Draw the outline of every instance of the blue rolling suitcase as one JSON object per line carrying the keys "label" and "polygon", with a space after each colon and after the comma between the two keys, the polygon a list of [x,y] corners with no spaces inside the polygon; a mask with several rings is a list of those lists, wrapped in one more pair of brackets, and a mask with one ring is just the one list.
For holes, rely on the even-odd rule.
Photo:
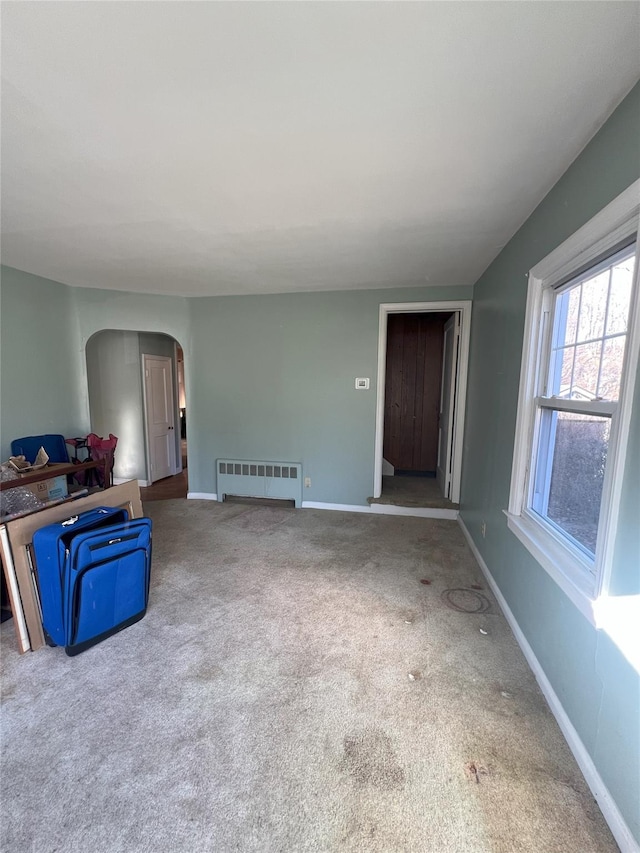
{"label": "blue rolling suitcase", "polygon": [[73,656],[139,620],[145,615],[148,600],[151,556],[151,520],[147,518],[129,520],[126,510],[108,507],[99,507],[62,522],[42,528],[33,535],[33,549],[39,586],[44,630],[48,644],[64,646],[67,654]]}

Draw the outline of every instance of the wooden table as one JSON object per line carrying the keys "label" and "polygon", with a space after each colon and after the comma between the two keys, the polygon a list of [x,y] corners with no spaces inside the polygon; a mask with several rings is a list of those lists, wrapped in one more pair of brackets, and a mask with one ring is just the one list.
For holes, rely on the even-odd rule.
{"label": "wooden table", "polygon": [[107,476],[107,459],[103,460],[91,460],[81,463],[70,463],[67,465],[62,465],[56,464],[55,473],[45,467],[40,469],[32,474],[17,477],[13,480],[0,481],[0,491],[8,490],[16,487],[28,485],[52,478],[47,476],[47,472],[52,476],[62,476],[73,475],[79,471],[102,468],[104,480],[103,479],[105,489],[110,486],[110,476]]}

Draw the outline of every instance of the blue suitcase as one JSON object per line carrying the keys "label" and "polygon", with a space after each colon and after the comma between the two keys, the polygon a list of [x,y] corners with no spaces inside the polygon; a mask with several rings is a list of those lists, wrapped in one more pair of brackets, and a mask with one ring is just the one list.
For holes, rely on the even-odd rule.
{"label": "blue suitcase", "polygon": [[151,555],[151,520],[147,518],[129,520],[126,510],[108,507],[100,507],[62,522],[42,528],[33,535],[33,544],[45,635],[49,645],[62,645],[69,656],[75,655],[139,620],[145,615],[148,601]]}

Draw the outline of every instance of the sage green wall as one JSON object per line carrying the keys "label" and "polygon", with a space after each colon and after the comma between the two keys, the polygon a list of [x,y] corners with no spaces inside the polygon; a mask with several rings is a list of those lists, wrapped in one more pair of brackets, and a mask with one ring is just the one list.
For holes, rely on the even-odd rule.
{"label": "sage green wall", "polygon": [[[503,511],[508,505],[522,346],[528,271],[640,176],[640,84],[635,87],[475,285],[462,488],[462,518],[629,827],[640,842],[640,701],[640,678],[608,637],[589,623],[509,531]],[[635,388],[632,434],[623,491],[624,501],[616,544],[612,591],[638,591],[637,575],[640,558],[638,527],[640,456],[640,387]],[[483,519],[487,523],[486,540],[479,534]]]}
{"label": "sage green wall", "polygon": [[[373,486],[379,303],[470,299],[471,293],[467,287],[431,288],[312,293],[279,295],[196,298],[190,300],[192,337],[191,384],[188,395],[189,492],[216,493],[215,461],[219,456],[302,462],[303,476],[311,478],[311,488],[304,488],[303,500],[365,506]],[[370,377],[372,387],[367,391],[355,391],[355,377]]]}
{"label": "sage green wall", "polygon": [[[0,434],[2,459],[8,458],[11,439],[37,432],[57,432],[66,436],[85,435],[92,429],[89,399],[89,380],[86,353],[87,342],[97,332],[107,330],[136,332],[134,353],[139,354],[138,332],[168,334],[181,344],[185,353],[185,381],[188,394],[190,362],[190,336],[188,303],[185,298],[73,287],[2,266],[0,284],[1,338],[0,387]],[[138,473],[141,480],[146,478],[146,470],[128,460],[125,473],[116,470],[116,476],[133,476]],[[106,422],[93,426],[96,431],[119,433],[108,424],[113,421],[113,411]],[[165,341],[155,334],[147,343],[155,339],[159,354],[164,353]],[[121,449],[116,465],[125,461]],[[97,364],[94,358],[92,365],[96,376]],[[111,350],[108,358],[112,361],[116,356]]]}
{"label": "sage green wall", "polygon": [[[75,435],[91,431],[129,434],[116,412],[118,382],[113,381],[121,368],[133,385],[135,364],[126,365],[127,333],[139,334],[138,347],[149,347],[146,332],[168,334],[179,342],[184,350],[188,425],[190,492],[216,493],[215,458],[232,455],[303,462],[305,476],[312,477],[312,488],[304,490],[304,500],[363,506],[373,491],[375,408],[379,306],[383,302],[433,301],[471,299],[471,287],[421,288],[242,297],[183,298],[69,287],[19,272],[10,270],[12,313],[25,319],[39,299],[50,317],[59,318],[55,366],[46,356],[47,347],[26,348],[24,336],[14,334],[10,342],[27,350],[26,357],[12,358],[10,380],[2,392],[3,416],[21,406],[23,400],[41,399],[48,394],[57,407],[56,430]],[[140,463],[119,446],[117,476],[147,477]],[[103,340],[109,354],[89,353],[88,361],[85,350],[93,334],[111,330]],[[125,408],[139,432],[141,408],[134,406],[131,388]],[[24,431],[33,432],[35,405],[23,416]],[[370,391],[355,391],[355,376],[370,377]],[[8,440],[19,435],[16,424],[7,419]],[[89,386],[95,384],[103,389],[93,388],[94,422],[90,416]],[[109,383],[109,401],[100,398]]]}
{"label": "sage green wall", "polygon": [[83,433],[84,421],[81,401],[80,368],[77,357],[77,327],[74,321],[72,296],[67,286],[3,266],[0,272],[0,458],[5,461],[10,454],[10,441],[26,435],[49,433],[63,434],[67,438]]}

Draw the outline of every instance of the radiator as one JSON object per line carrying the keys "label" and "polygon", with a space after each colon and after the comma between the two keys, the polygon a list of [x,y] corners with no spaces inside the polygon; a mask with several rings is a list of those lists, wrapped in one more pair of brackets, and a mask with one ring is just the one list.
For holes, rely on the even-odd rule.
{"label": "radiator", "polygon": [[263,461],[219,459],[217,463],[217,499],[223,502],[225,495],[294,500],[296,508],[302,505],[302,472],[300,464],[288,462],[269,462]]}

